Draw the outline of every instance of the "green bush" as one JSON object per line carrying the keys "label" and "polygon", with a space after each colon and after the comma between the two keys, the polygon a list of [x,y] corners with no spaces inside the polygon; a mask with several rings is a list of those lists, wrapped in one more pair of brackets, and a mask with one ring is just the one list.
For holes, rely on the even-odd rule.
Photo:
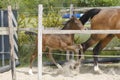
{"label": "green bush", "polygon": [[45,16],[47,17],[44,17],[43,21],[43,25],[46,27],[62,27],[62,24],[63,20],[59,14],[55,13],[50,13]]}
{"label": "green bush", "polygon": [[116,6],[120,4],[120,1],[118,0],[81,0],[78,2],[78,6],[85,7],[91,7],[89,6],[93,7],[92,6],[96,7],[101,6],[101,7],[104,6],[102,7],[109,6]]}
{"label": "green bush", "polygon": [[62,22],[63,24],[64,20],[59,12],[59,8],[58,10],[53,8],[54,7],[50,7],[49,11],[45,14],[44,13],[43,22],[43,26],[48,27],[63,27]]}
{"label": "green bush", "polygon": [[[33,52],[35,47],[32,45],[36,43],[35,42],[36,36],[28,35],[25,34],[24,31],[20,31],[18,34],[18,40],[19,52],[20,58],[21,66],[25,66],[29,64],[30,58],[30,56]],[[38,24],[37,25],[38,20],[37,22],[37,17],[35,16],[29,17],[23,14],[20,14],[18,18],[18,24],[19,26],[17,27],[22,28],[35,28]]]}

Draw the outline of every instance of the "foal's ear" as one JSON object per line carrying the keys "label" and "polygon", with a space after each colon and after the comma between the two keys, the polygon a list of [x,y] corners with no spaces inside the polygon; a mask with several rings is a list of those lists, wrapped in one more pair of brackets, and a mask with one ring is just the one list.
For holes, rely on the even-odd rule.
{"label": "foal's ear", "polygon": [[76,17],[74,15],[70,18],[72,19],[76,19]]}

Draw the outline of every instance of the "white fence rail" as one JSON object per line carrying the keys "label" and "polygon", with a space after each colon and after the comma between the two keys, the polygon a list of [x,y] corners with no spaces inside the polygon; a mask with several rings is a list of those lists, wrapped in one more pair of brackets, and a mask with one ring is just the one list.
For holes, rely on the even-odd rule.
{"label": "white fence rail", "polygon": [[[42,28],[42,33],[45,34],[79,34],[77,33],[82,34],[120,34],[120,30],[43,30]],[[14,31],[35,31],[36,30],[37,32],[38,28],[18,28],[14,27]],[[5,27],[0,27],[0,35],[7,35],[9,34],[8,30],[9,32],[9,28]]]}
{"label": "white fence rail", "polygon": [[[77,12],[79,11],[84,12],[86,11],[94,8],[98,9],[102,9],[115,8],[120,8],[120,6],[111,6],[109,7],[74,7],[74,11]],[[63,13],[65,12],[69,12],[71,10],[69,9],[63,9],[59,11]]]}
{"label": "white fence rail", "polygon": [[120,30],[43,30],[42,33],[45,34],[73,34],[77,33],[84,34],[120,34]]}

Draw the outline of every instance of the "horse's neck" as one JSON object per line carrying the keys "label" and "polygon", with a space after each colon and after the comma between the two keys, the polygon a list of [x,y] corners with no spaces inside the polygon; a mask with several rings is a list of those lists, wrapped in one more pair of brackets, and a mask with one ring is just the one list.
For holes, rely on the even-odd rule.
{"label": "horse's neck", "polygon": [[[64,34],[67,35],[71,35],[71,38],[74,42],[74,34]],[[73,30],[71,29],[66,29],[62,28],[61,30]]]}
{"label": "horse's neck", "polygon": [[72,35],[72,40],[74,40],[74,34],[70,34]]}
{"label": "horse's neck", "polygon": [[72,41],[74,42],[74,34],[70,34],[71,36]]}

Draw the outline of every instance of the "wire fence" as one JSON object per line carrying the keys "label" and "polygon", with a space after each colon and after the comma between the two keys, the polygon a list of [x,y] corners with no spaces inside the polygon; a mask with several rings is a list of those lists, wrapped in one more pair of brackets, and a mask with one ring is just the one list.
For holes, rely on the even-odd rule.
{"label": "wire fence", "polygon": [[[106,58],[120,58],[120,55],[90,55],[84,54],[86,55],[79,55],[75,54],[72,56],[76,57],[79,56],[88,57],[92,57],[95,56],[93,57]],[[50,53],[52,54],[62,56],[67,56],[67,54],[63,53]],[[44,53],[47,54],[49,53]]]}

